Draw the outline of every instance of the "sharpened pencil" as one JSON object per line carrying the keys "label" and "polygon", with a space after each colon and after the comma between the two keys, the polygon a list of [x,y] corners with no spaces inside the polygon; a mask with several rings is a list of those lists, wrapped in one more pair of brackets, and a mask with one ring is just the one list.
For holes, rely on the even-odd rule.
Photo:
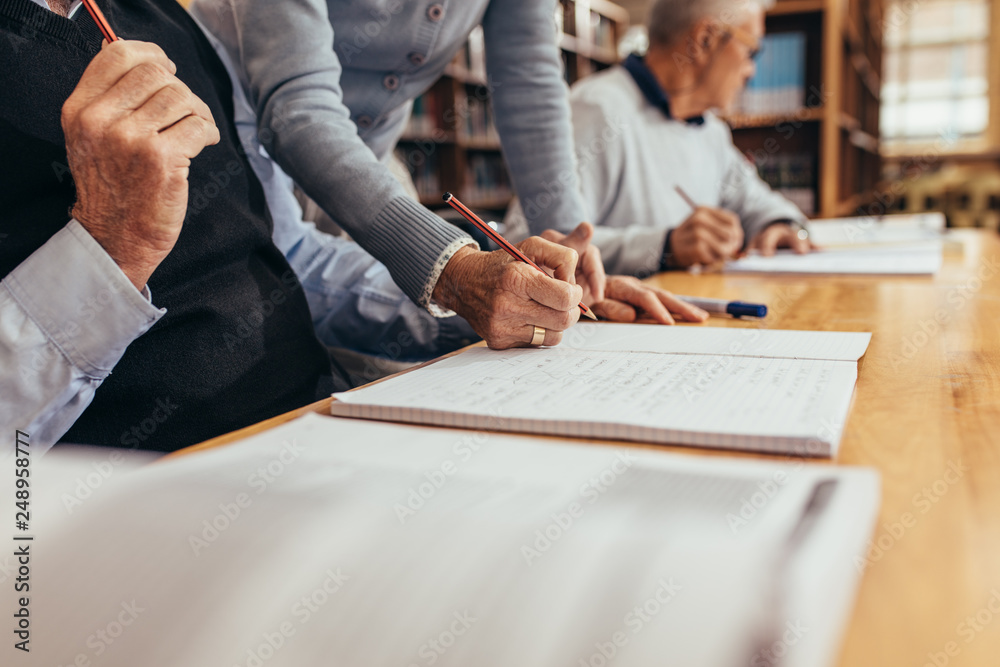
{"label": "sharpened pencil", "polygon": [[[525,263],[544,273],[544,271],[526,256],[516,247],[503,238],[500,234],[481,219],[450,193],[445,193],[443,197],[444,201],[449,204],[464,217],[515,259]],[[596,321],[598,319],[589,308],[580,302],[579,307],[584,316]]]}
{"label": "sharpened pencil", "polygon": [[96,4],[94,0],[82,0],[83,5],[87,10],[102,33],[105,39],[110,43],[119,40],[104,15]]}

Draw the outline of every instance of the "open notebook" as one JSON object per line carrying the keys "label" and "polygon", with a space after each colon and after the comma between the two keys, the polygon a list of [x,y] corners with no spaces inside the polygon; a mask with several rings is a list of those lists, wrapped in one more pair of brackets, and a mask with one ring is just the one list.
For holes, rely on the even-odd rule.
{"label": "open notebook", "polygon": [[857,363],[870,341],[870,333],[851,333],[584,323],[570,329],[561,347],[499,351],[475,348],[396,377],[351,392],[336,394],[331,409],[333,415],[467,428],[724,448],[813,456],[832,456],[837,449],[857,378]]}

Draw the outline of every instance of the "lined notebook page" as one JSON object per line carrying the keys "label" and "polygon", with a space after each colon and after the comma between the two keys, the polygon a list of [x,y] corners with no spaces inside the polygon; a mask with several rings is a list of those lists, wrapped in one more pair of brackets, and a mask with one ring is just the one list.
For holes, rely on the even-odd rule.
{"label": "lined notebook page", "polygon": [[585,350],[559,347],[498,352],[478,347],[393,379],[337,396],[330,410],[336,415],[473,428],[781,452],[825,456],[835,452],[856,381],[856,362],[843,361]]}
{"label": "lined notebook page", "polygon": [[806,255],[798,255],[788,250],[779,250],[774,256],[766,257],[755,254],[726,263],[725,272],[760,273],[844,274],[889,275],[933,275],[942,268],[942,243],[938,241],[885,247],[827,250],[815,251]]}
{"label": "lined notebook page", "polygon": [[850,361],[856,362],[864,355],[871,338],[871,333],[749,329],[735,328],[644,325],[581,322],[565,333],[561,348],[596,350],[768,357]]}

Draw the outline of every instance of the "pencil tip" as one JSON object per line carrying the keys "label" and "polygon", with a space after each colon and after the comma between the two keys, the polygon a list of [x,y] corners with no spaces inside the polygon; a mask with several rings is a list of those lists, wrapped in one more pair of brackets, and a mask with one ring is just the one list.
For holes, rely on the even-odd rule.
{"label": "pencil tip", "polygon": [[443,195],[443,201],[447,203],[448,202],[453,198],[453,195],[449,192],[445,192]]}
{"label": "pencil tip", "polygon": [[582,311],[583,316],[587,317],[594,321],[598,321],[596,316],[593,312],[592,309],[589,309],[585,311]]}

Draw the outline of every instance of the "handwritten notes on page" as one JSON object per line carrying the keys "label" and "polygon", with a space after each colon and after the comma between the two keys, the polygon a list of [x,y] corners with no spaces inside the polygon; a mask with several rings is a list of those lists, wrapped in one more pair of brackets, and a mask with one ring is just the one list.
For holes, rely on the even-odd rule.
{"label": "handwritten notes on page", "polygon": [[[856,361],[867,345],[867,334],[812,333],[797,341],[796,332],[757,331],[757,340],[731,329],[689,328],[706,339],[699,353],[697,341],[675,333],[681,328],[595,324],[591,343],[577,341],[563,347],[496,352],[479,347],[377,384],[337,395],[331,409],[334,415],[447,426],[764,451],[828,457],[835,452],[850,404],[857,375]],[[656,351],[670,345],[655,341],[655,333],[675,337],[683,353]],[[724,352],[745,336],[748,349],[758,348],[757,357]],[[766,355],[780,341],[802,357]]]}

